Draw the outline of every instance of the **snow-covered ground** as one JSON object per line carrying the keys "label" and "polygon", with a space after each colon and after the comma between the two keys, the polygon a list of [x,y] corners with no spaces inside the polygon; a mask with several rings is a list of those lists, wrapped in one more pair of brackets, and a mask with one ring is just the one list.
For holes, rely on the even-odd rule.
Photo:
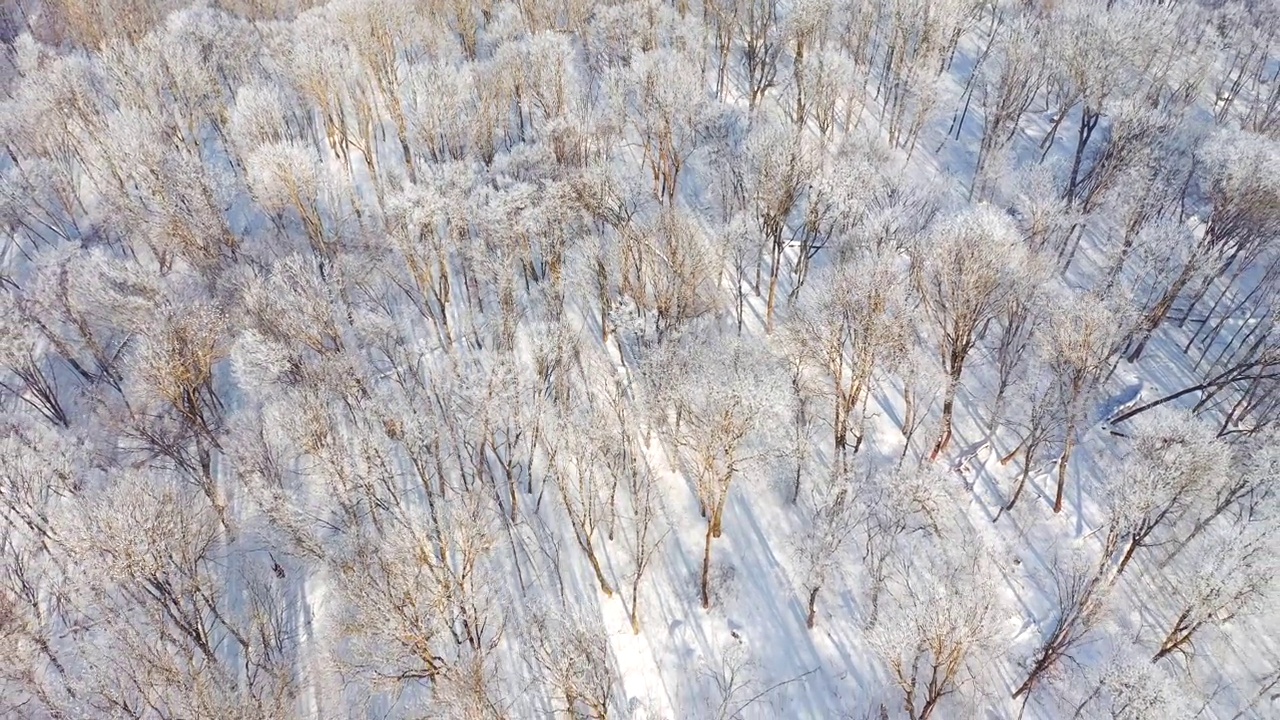
{"label": "snow-covered ground", "polygon": [[68,3],[18,0],[4,55],[0,215],[4,238],[0,479],[0,717],[880,718],[1262,718],[1280,716],[1280,616],[1274,579],[1280,510],[1273,302],[1280,270],[1280,154],[1275,11],[1256,4],[825,2],[437,3],[343,0],[249,20],[261,2],[153,13],[106,0],[77,15]]}

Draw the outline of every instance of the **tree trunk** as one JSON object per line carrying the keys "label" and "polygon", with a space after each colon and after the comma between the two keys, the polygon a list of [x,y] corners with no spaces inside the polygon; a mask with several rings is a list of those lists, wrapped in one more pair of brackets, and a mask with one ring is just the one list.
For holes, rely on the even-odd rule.
{"label": "tree trunk", "polygon": [[640,616],[638,604],[639,600],[638,594],[641,576],[641,572],[637,571],[632,582],[632,592],[631,611],[630,618],[633,634],[638,635],[640,632]]}
{"label": "tree trunk", "polygon": [[1069,422],[1067,429],[1067,436],[1065,440],[1063,453],[1059,460],[1057,487],[1055,497],[1054,512],[1059,513],[1062,508],[1067,472],[1069,461],[1075,442],[1074,436],[1075,428],[1075,422]]}
{"label": "tree trunk", "polygon": [[[1032,452],[1029,447],[1024,456],[1024,460],[1023,467],[1020,473],[1018,482],[1016,486],[1013,494],[1000,513],[1012,510],[1019,499],[1029,479]],[[999,513],[996,518],[998,521]]]}
{"label": "tree trunk", "polygon": [[702,605],[704,609],[710,609],[709,583],[709,579],[711,560],[711,548],[713,537],[712,524],[708,522],[705,536],[704,551],[701,575],[701,587]]}
{"label": "tree trunk", "polygon": [[772,260],[767,297],[766,312],[766,320],[765,325],[766,333],[771,333],[773,328],[773,319],[778,281],[782,256],[781,249],[775,245],[775,249]]}
{"label": "tree trunk", "polygon": [[798,126],[803,126],[807,117],[803,78],[805,51],[804,38],[797,38],[793,58],[793,72],[795,81],[796,95],[794,122]]}
{"label": "tree trunk", "polygon": [[930,461],[936,461],[937,457],[948,447],[952,433],[952,421],[955,401],[959,384],[957,372],[948,382],[942,407],[941,426],[940,435],[930,455]]}
{"label": "tree trunk", "polygon": [[1153,656],[1151,661],[1154,663],[1174,652],[1181,651],[1184,646],[1189,644],[1194,633],[1198,626],[1194,624],[1189,624],[1190,609],[1185,609],[1175,622],[1173,627],[1162,642],[1160,649]]}
{"label": "tree trunk", "polygon": [[605,576],[597,554],[592,547],[590,543],[590,537],[584,539],[583,548],[588,556],[590,563],[600,585],[602,590],[607,597],[612,597],[614,591]]}
{"label": "tree trunk", "polygon": [[1136,362],[1141,356],[1147,344],[1155,332],[1163,322],[1193,274],[1193,263],[1188,262],[1178,277],[1162,297],[1140,326],[1140,337],[1136,344],[1126,358],[1131,362]]}
{"label": "tree trunk", "polygon": [[1078,140],[1070,176],[1064,198],[1069,205],[1074,203],[1079,177],[1079,173],[1084,153],[1092,135],[1100,119],[1100,113],[1095,111],[1086,104],[1082,109],[1081,121],[1078,131]]}
{"label": "tree trunk", "polygon": [[718,538],[722,535],[722,523],[724,508],[727,502],[728,484],[726,481],[725,490],[720,500],[712,509],[710,520],[713,537]]}

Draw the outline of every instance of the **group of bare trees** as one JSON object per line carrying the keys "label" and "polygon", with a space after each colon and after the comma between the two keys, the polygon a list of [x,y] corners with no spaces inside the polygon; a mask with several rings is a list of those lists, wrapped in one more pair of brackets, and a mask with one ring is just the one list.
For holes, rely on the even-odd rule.
{"label": "group of bare trees", "polygon": [[[847,626],[871,651],[877,706],[914,719],[962,715],[1000,695],[1085,717],[1153,712],[1176,662],[1196,673],[1236,620],[1265,622],[1274,596],[1280,349],[1273,337],[1280,266],[1280,24],[1265,3],[805,1],[172,0],[0,0],[0,709],[28,717],[332,717],[356,707],[434,717],[628,716],[603,608],[618,602],[634,635],[689,590],[691,613],[734,605],[717,584],[740,564],[755,511],[770,503],[794,522],[763,532],[778,544],[803,627]],[[1079,671],[1070,660],[1139,615],[1138,645]],[[1151,390],[1106,417],[1098,410],[1135,377]],[[1010,650],[1006,627],[1020,612],[1037,637]],[[1094,529],[1055,555],[1066,516]],[[1219,701],[1252,708],[1253,689]],[[697,549],[687,569],[672,545]]]}

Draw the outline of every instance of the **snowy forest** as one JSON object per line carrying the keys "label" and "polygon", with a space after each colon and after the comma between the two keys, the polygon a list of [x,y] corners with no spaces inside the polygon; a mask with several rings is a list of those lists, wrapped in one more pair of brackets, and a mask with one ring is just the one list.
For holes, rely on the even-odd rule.
{"label": "snowy forest", "polygon": [[20,719],[428,719],[1237,720],[1280,716],[1280,3],[1252,0],[0,0],[0,717]]}

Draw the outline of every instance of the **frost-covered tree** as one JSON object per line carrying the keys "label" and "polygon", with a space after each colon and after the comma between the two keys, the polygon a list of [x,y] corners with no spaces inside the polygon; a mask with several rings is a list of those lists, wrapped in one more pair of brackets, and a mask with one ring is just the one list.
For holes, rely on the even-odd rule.
{"label": "frost-covered tree", "polygon": [[1110,512],[1109,532],[1118,537],[1117,573],[1124,571],[1138,549],[1155,544],[1162,533],[1176,532],[1178,527],[1194,520],[1225,484],[1230,462],[1229,450],[1208,424],[1182,413],[1170,411],[1149,414],[1136,421],[1132,431],[1132,450],[1104,492]]}
{"label": "frost-covered tree", "polygon": [[1191,700],[1177,682],[1159,667],[1141,659],[1122,654],[1109,660],[1093,674],[1093,689],[1075,707],[1075,717],[1108,717],[1117,720],[1135,720],[1156,716],[1181,719],[1193,717],[1190,711]]}
{"label": "frost-covered tree", "polygon": [[857,89],[861,87],[859,70],[853,61],[844,53],[835,47],[819,45],[808,52],[800,77],[796,81],[797,108],[803,108],[806,120],[810,118],[819,131],[821,138],[826,141],[834,136],[838,128],[855,129],[865,101]]}
{"label": "frost-covered tree", "polygon": [[1114,579],[1109,553],[1114,546],[1104,546],[1102,554],[1094,561],[1083,561],[1079,558],[1056,558],[1052,568],[1055,591],[1051,599],[1051,618],[1043,626],[1040,643],[1027,662],[1027,675],[1011,695],[1014,700],[1022,699],[1024,707],[1037,687],[1051,680],[1055,672],[1059,672],[1061,664],[1083,645],[1105,616]]}
{"label": "frost-covered tree", "polygon": [[866,411],[877,373],[891,368],[906,352],[910,319],[908,306],[910,289],[905,269],[896,257],[868,253],[836,266],[813,281],[797,306],[797,313],[788,324],[783,341],[787,351],[822,377],[828,407],[832,408],[831,420],[833,444],[841,464],[849,446],[856,453],[862,444]]}
{"label": "frost-covered tree", "polygon": [[666,204],[674,203],[681,175],[691,155],[720,120],[723,112],[707,94],[696,71],[698,65],[686,54],[667,48],[659,48],[638,54],[624,76],[619,77],[614,102],[626,102],[625,115],[639,137],[643,151],[643,163],[651,177],[653,196]]}
{"label": "frost-covered tree", "polygon": [[[670,712],[728,718],[765,708],[829,715],[849,692],[875,692],[828,663],[861,645],[881,658],[870,677],[889,681],[880,716],[1011,715],[1028,696],[1064,716],[1171,714],[1183,696],[1166,690],[1184,658],[1194,684],[1221,683],[1203,714],[1248,715],[1280,682],[1260,652],[1271,617],[1280,381],[1277,153],[1276,10],[1265,3],[977,2],[970,0],[625,0],[215,0],[0,0],[0,711],[27,717],[332,717],[351,713],[446,718],[652,714],[645,687],[675,687]],[[633,640],[606,636],[626,614],[634,634],[682,614],[679,580],[694,503],[702,605],[718,593],[718,552],[765,574],[737,587],[759,593],[734,604],[723,646],[714,612],[644,639],[660,655],[656,678],[612,656]],[[1079,538],[1029,507],[1058,450],[1058,507],[1068,473],[1080,497]],[[1010,472],[926,462],[974,431],[997,447]],[[1008,620],[1028,646],[1010,701],[991,696],[1006,651],[991,641]],[[814,637],[783,621],[758,647],[752,611],[789,595]],[[1097,400],[1123,378],[1156,394],[1095,426]],[[1250,663],[1204,663],[1218,640],[1230,641]],[[984,501],[1018,512],[973,534]],[[1043,556],[1065,542],[1088,559],[1075,568]],[[1004,608],[1011,588],[1027,605]],[[861,609],[842,618],[836,598]]]}
{"label": "frost-covered tree", "polygon": [[846,475],[833,473],[811,484],[804,510],[802,527],[790,540],[793,556],[799,566],[798,577],[807,604],[806,625],[812,629],[817,622],[817,602],[822,588],[839,575],[856,538],[855,532],[859,521],[859,505],[853,494],[854,486]]}
{"label": "frost-covered tree", "polygon": [[791,216],[801,199],[805,178],[813,174],[811,152],[806,146],[803,136],[777,126],[760,123],[746,140],[745,192],[750,199],[765,247],[761,248],[757,256],[755,286],[759,294],[761,261],[768,257],[769,272],[765,314],[765,327],[772,328],[780,276],[789,238],[787,230]]}
{"label": "frost-covered tree", "polygon": [[1037,337],[1056,299],[1049,266],[1045,258],[1030,252],[1024,265],[1026,291],[1011,298],[996,318],[999,328],[994,344],[994,359],[996,384],[991,404],[991,429],[998,425],[1005,410],[1006,394],[1015,381],[1023,379],[1037,370],[1028,369],[1027,365],[1032,356]]}
{"label": "frost-covered tree", "polygon": [[952,545],[949,538],[925,535],[925,542],[906,543],[902,551],[913,556],[908,562],[903,555],[896,556],[892,598],[870,632],[871,645],[889,669],[892,681],[901,695],[901,706],[912,720],[926,720],[958,702],[954,696],[966,694],[974,684],[981,683],[981,662],[993,650],[1000,614],[995,576],[982,550],[971,542]]}
{"label": "frost-covered tree", "polygon": [[680,343],[666,368],[653,367],[648,381],[651,385],[670,383],[662,410],[671,426],[672,440],[680,452],[682,465],[693,484],[706,525],[701,578],[702,606],[710,607],[711,541],[721,535],[731,489],[743,474],[775,452],[770,436],[782,392],[774,358],[763,348],[735,338],[701,338],[687,334],[670,342]]}
{"label": "frost-covered tree", "polygon": [[869,21],[875,34],[871,51],[880,67],[875,97],[881,104],[880,118],[885,125],[889,141],[894,147],[913,149],[920,134],[937,108],[939,76],[950,64],[964,27],[979,16],[979,6],[958,2],[935,5],[929,3],[907,0],[876,7],[858,19],[859,23]]}
{"label": "frost-covered tree", "polygon": [[[819,254],[827,254],[838,260],[864,239],[859,234],[863,224],[873,218],[883,206],[893,204],[899,190],[892,181],[881,177],[889,164],[880,145],[873,141],[865,143],[848,140],[832,153],[819,153],[816,166],[806,185],[802,218],[797,218],[798,241],[793,237],[791,244],[797,245],[791,301],[798,297]],[[875,238],[870,244],[879,245],[888,238]],[[921,212],[927,220],[928,208],[912,208]]]}
{"label": "frost-covered tree", "polygon": [[297,142],[280,142],[260,146],[247,159],[246,171],[253,194],[264,210],[274,215],[279,228],[286,229],[283,219],[295,216],[309,245],[323,266],[333,262],[335,253],[336,229],[328,200],[332,199],[325,168],[314,149]]}
{"label": "frost-covered tree", "polygon": [[660,489],[647,461],[635,459],[640,449],[628,446],[623,452],[629,455],[624,461],[626,468],[627,488],[629,499],[629,513],[624,516],[624,525],[629,530],[631,565],[627,578],[630,586],[629,612],[633,634],[639,634],[641,627],[640,593],[642,581],[657,559],[669,529]]}
{"label": "frost-covered tree", "polygon": [[56,525],[62,497],[70,496],[80,479],[80,468],[71,461],[76,447],[42,426],[15,418],[4,428],[3,457],[4,494],[0,495],[0,515],[5,523],[0,535],[0,559],[6,572],[0,575],[0,641],[7,651],[0,662],[0,697],[10,707],[29,707],[33,713],[54,715],[72,710],[77,689],[85,679],[74,676],[78,671],[69,648],[63,648],[57,639],[77,621],[78,612],[66,605],[69,565]]}
{"label": "frost-covered tree", "polygon": [[[1156,290],[1135,333],[1128,355],[1131,360],[1138,359],[1157,330],[1171,314],[1177,301],[1183,299],[1188,317],[1197,312],[1218,277],[1227,273],[1232,286],[1249,284],[1242,277],[1246,270],[1269,255],[1267,238],[1273,237],[1280,220],[1280,190],[1273,181],[1280,156],[1275,141],[1242,132],[1223,131],[1211,138],[1200,152],[1203,190],[1207,205],[1207,223],[1191,232],[1184,228],[1157,226],[1157,232],[1173,241],[1160,237],[1151,254],[1163,261],[1163,273],[1157,277]],[[1225,296],[1225,291],[1208,311],[1211,315]]]}
{"label": "frost-covered tree", "polygon": [[967,360],[990,321],[1026,292],[1026,250],[1012,221],[997,209],[982,205],[941,222],[912,248],[912,278],[943,367],[949,378],[943,399],[941,432],[930,456],[935,459],[947,447],[951,439],[955,403]]}
{"label": "frost-covered tree", "polygon": [[355,538],[332,558],[341,579],[337,589],[342,604],[335,609],[333,642],[339,663],[368,682],[402,688],[427,688],[443,708],[457,702],[492,704],[502,690],[492,684],[492,654],[502,633],[503,622],[482,562],[490,548],[492,534],[487,529],[486,511],[476,499],[461,499],[449,506],[457,522],[451,525],[450,547],[442,554],[418,528],[397,525],[375,538]]}
{"label": "frost-covered tree", "polygon": [[779,60],[782,56],[786,43],[780,23],[781,5],[777,0],[742,0],[737,15],[739,22],[738,35],[741,39],[741,60],[746,81],[746,92],[749,108],[755,110],[764,98],[765,93],[777,84]]}
{"label": "frost-covered tree", "polygon": [[[360,69],[380,109],[389,116],[401,157],[410,180],[415,180],[416,161],[410,146],[405,100],[409,68],[415,58],[426,52],[422,38],[429,38],[430,34],[411,5],[383,0],[349,0],[330,5],[335,14],[334,23],[344,27],[354,58],[358,59]],[[368,147],[365,157],[377,157],[376,148]]]}
{"label": "frost-covered tree", "polygon": [[[947,376],[934,360],[934,355],[930,350],[915,344],[909,347],[895,369],[895,373],[900,379],[902,391],[902,413],[898,426],[903,438],[903,446],[898,458],[898,467],[902,466],[913,449],[913,445],[919,438],[927,442],[939,421],[937,410],[949,381]],[[928,446],[919,448],[916,459],[922,461],[928,456]]]}
{"label": "frost-covered tree", "polygon": [[1171,582],[1170,594],[1176,601],[1176,616],[1164,627],[1165,633],[1152,659],[1156,660],[1175,655],[1189,658],[1196,653],[1196,645],[1208,631],[1263,608],[1276,596],[1276,533],[1267,521],[1229,528],[1211,535],[1203,535],[1185,556],[1193,559],[1194,566],[1187,578],[1180,577]]}
{"label": "frost-covered tree", "polygon": [[222,714],[244,709],[259,716],[293,712],[299,688],[292,667],[297,651],[297,630],[287,613],[280,612],[281,588],[262,560],[256,562],[223,531],[219,512],[198,492],[157,472],[112,470],[84,490],[57,515],[59,543],[68,551],[66,569],[81,578],[66,601],[78,609],[76,622],[85,634],[74,646],[76,668],[88,685],[76,694],[98,712],[111,713],[141,706],[178,714]]}
{"label": "frost-covered tree", "polygon": [[601,590],[608,597],[615,591],[605,574],[600,550],[596,547],[603,544],[606,527],[611,524],[610,513],[616,513],[616,499],[621,478],[612,472],[607,458],[612,446],[620,438],[608,429],[607,420],[595,412],[579,418],[566,419],[564,427],[552,428],[554,448],[554,483],[571,525],[577,543],[586,555]]}
{"label": "frost-covered tree", "polygon": [[1051,60],[1056,71],[1051,79],[1053,94],[1059,103],[1053,126],[1041,145],[1047,152],[1063,122],[1076,114],[1072,111],[1079,106],[1077,131],[1069,174],[1062,194],[1068,203],[1075,202],[1086,152],[1104,115],[1109,113],[1113,99],[1132,91],[1140,75],[1140,62],[1151,59],[1140,57],[1135,48],[1143,46],[1144,31],[1156,22],[1157,13],[1146,13],[1129,5],[1099,2],[1081,2],[1054,7],[1054,15],[1047,25],[1056,38],[1045,45],[1055,53]]}
{"label": "frost-covered tree", "polygon": [[608,638],[602,627],[581,613],[566,609],[537,609],[524,631],[528,634],[531,653],[546,682],[557,696],[554,709],[571,717],[605,720],[617,705],[615,695],[618,678],[610,654]]}
{"label": "frost-covered tree", "polygon": [[1017,480],[996,520],[1004,512],[1013,510],[1030,480],[1038,471],[1038,464],[1043,460],[1045,451],[1049,450],[1063,418],[1062,408],[1052,373],[1046,372],[1043,358],[1035,354],[1028,363],[1027,376],[1014,383],[1009,412],[1003,417],[1002,424],[1015,434],[1018,443],[1001,458],[1000,465],[1007,465],[1016,458],[1020,458]]}
{"label": "frost-covered tree", "polygon": [[869,609],[866,622],[868,626],[878,625],[883,593],[898,560],[908,555],[906,547],[911,536],[919,534],[936,534],[941,531],[942,476],[929,466],[917,468],[899,468],[895,470],[873,469],[857,476],[853,494],[861,506],[859,514],[864,531],[863,562],[869,582]]}
{"label": "frost-covered tree", "polygon": [[69,428],[72,421],[73,406],[66,381],[54,363],[55,355],[44,352],[39,334],[23,322],[24,315],[12,298],[7,295],[0,299],[0,306],[10,319],[0,327],[0,365],[3,369],[0,381],[0,390],[19,401],[38,416],[55,425]]}
{"label": "frost-covered tree", "polygon": [[1044,356],[1054,379],[1053,390],[1059,410],[1062,414],[1062,451],[1057,463],[1057,486],[1054,503],[1054,512],[1061,512],[1070,460],[1079,440],[1077,435],[1089,418],[1095,393],[1111,367],[1110,361],[1118,351],[1123,327],[1122,315],[1111,309],[1103,298],[1092,294],[1085,294],[1074,298],[1059,307],[1046,324],[1044,335]]}
{"label": "frost-covered tree", "polygon": [[970,187],[970,198],[984,199],[989,181],[988,170],[994,158],[998,157],[1014,140],[1021,120],[1043,88],[1049,72],[1039,23],[1029,18],[1015,18],[999,26],[993,54],[976,70],[980,75],[978,90],[983,117],[982,135],[974,165],[974,177]]}

